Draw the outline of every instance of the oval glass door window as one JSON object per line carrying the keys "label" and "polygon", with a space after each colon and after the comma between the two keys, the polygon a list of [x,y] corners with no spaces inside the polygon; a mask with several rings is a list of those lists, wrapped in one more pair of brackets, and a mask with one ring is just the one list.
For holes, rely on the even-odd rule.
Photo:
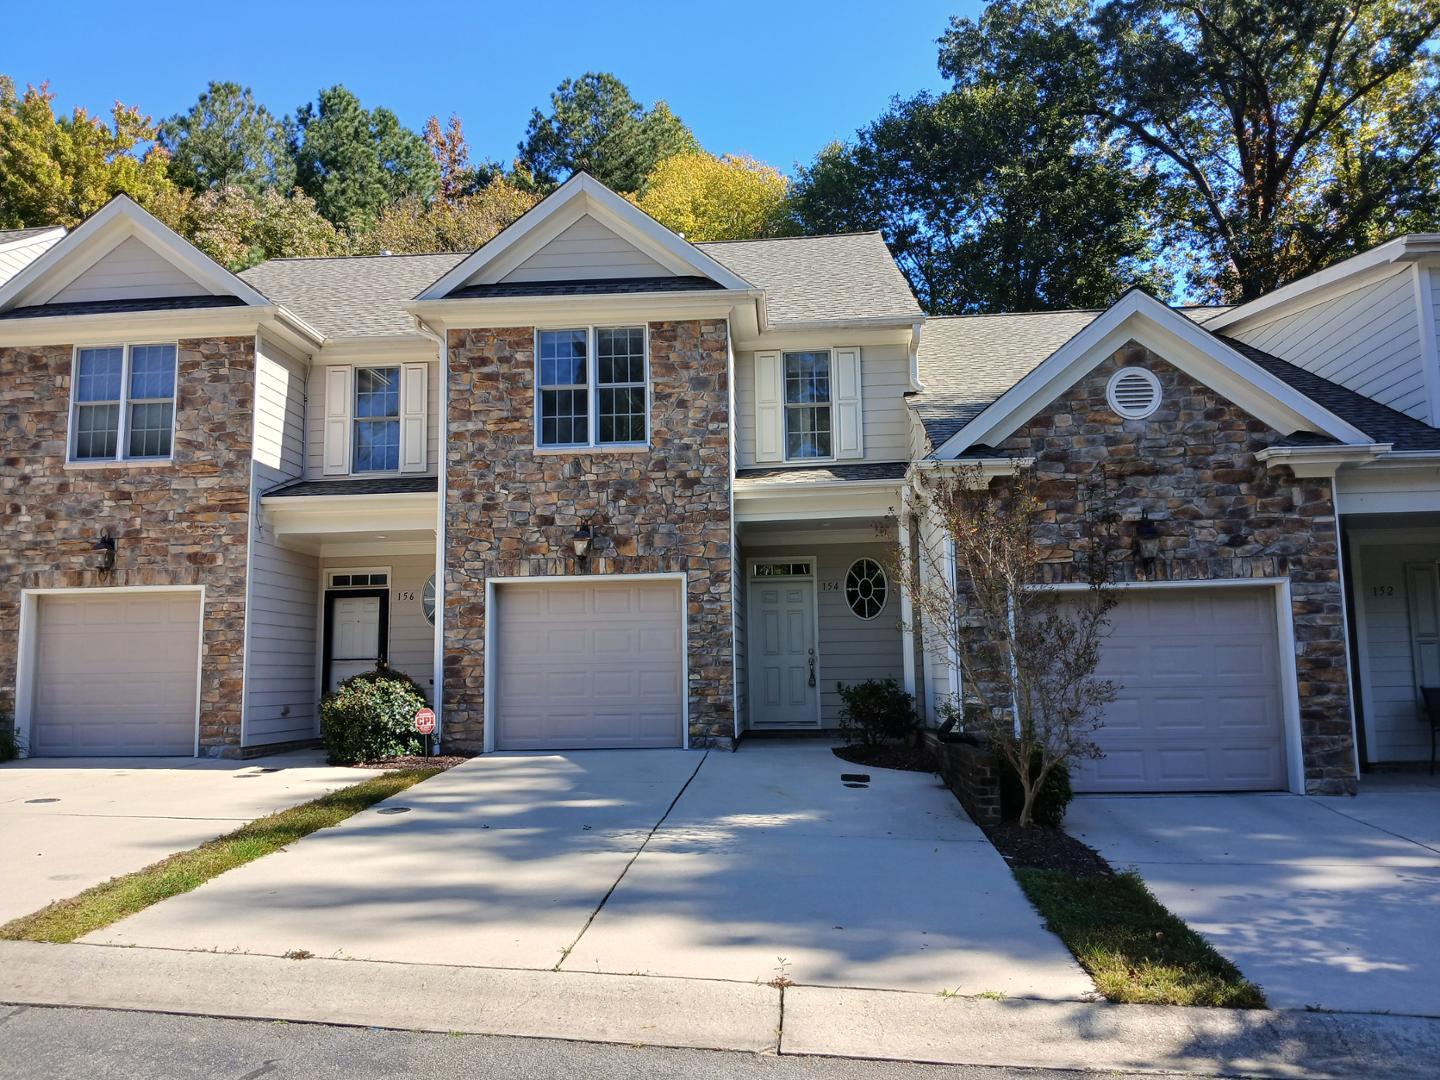
{"label": "oval glass door window", "polygon": [[877,617],[885,607],[888,590],[888,582],[883,568],[873,559],[864,558],[853,562],[846,576],[845,590],[847,602],[851,610],[857,617],[868,620]]}
{"label": "oval glass door window", "polygon": [[422,596],[422,609],[424,616],[433,628],[435,621],[436,591],[436,577],[433,573],[424,585]]}

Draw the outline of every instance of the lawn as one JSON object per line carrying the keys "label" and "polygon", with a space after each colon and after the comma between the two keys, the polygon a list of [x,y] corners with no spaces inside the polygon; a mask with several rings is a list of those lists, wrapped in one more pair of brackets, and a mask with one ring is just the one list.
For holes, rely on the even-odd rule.
{"label": "lawn", "polygon": [[1192,929],[1158,902],[1135,872],[1078,875],[1062,870],[1015,867],[1014,872],[1020,885],[1050,927],[1065,943],[1105,997],[1114,1002],[1243,1008],[1265,1008],[1263,992]]}
{"label": "lawn", "polygon": [[133,873],[122,875],[0,927],[0,939],[68,943],[170,897],[188,892],[223,873],[278,850],[316,831],[333,825],[444,770],[437,768],[408,768],[390,772],[256,820],[187,852],[178,853]]}

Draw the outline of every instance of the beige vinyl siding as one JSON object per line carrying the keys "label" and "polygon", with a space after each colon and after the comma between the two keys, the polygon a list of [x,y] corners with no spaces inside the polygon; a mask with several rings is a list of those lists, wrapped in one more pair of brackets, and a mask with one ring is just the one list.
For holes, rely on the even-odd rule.
{"label": "beige vinyl siding", "polygon": [[[308,389],[308,421],[305,439],[305,460],[306,476],[313,479],[324,479],[324,432],[326,383],[324,366],[316,365],[311,370]],[[425,475],[436,475],[439,456],[439,407],[442,376],[438,362],[414,355],[380,359],[354,366],[362,367],[402,366],[406,363],[427,362],[426,395],[428,400],[426,429],[427,457]]]}
{"label": "beige vinyl siding", "polygon": [[62,236],[58,232],[49,236],[38,237],[27,243],[15,243],[0,249],[0,284],[3,284],[56,243]]}
{"label": "beige vinyl siding", "polygon": [[316,557],[283,548],[274,543],[259,511],[259,500],[270,488],[303,475],[306,362],[261,336],[256,358],[255,444],[250,547],[249,605],[247,615],[245,746],[312,738],[317,732],[315,653],[318,629],[316,610],[318,571]]}
{"label": "beige vinyl siding", "polygon": [[[436,571],[434,555],[391,555],[353,556],[327,556],[322,561],[322,570],[327,580],[329,571],[339,568],[372,568],[388,567],[390,572],[389,601],[388,661],[392,667],[407,674],[419,684],[433,702],[434,680],[434,630],[424,615],[421,602],[425,582]],[[404,594],[413,594],[414,600],[399,599]]]}
{"label": "beige vinyl siding", "polygon": [[1407,263],[1388,276],[1334,298],[1262,324],[1245,326],[1231,333],[1240,340],[1424,421],[1429,414],[1418,314],[1411,271]]}
{"label": "beige vinyl siding", "polygon": [[[905,345],[873,345],[861,347],[861,384],[864,448],[864,460],[880,462],[908,460],[910,454],[910,422],[904,396],[909,389],[909,353]],[[754,352],[738,352],[736,356],[735,388],[737,423],[736,455],[739,468],[751,467],[756,464],[756,401]]]}
{"label": "beige vinyl siding", "polygon": [[501,281],[513,282],[673,276],[671,271],[645,254],[611,230],[587,215],[578,220],[504,276]]}
{"label": "beige vinyl siding", "polygon": [[[903,679],[903,667],[899,593],[890,573],[891,547],[885,544],[802,544],[746,547],[742,554],[748,580],[749,559],[788,556],[814,556],[817,560],[818,667],[817,681],[820,692],[822,727],[837,728],[840,722],[840,699],[836,683],[852,684],[871,679],[893,678],[899,684]],[[886,568],[888,583],[886,606],[876,618],[867,621],[852,614],[843,591],[846,573],[858,558],[872,558]]]}
{"label": "beige vinyl siding", "polygon": [[1367,759],[1373,762],[1428,760],[1429,754],[1429,729],[1417,697],[1410,628],[1405,564],[1437,560],[1440,548],[1433,544],[1387,544],[1363,542],[1357,545],[1358,579],[1352,583],[1362,615],[1365,657],[1361,666],[1362,695],[1365,715]]}
{"label": "beige vinyl siding", "polygon": [[133,236],[122,242],[50,299],[50,303],[62,303],[120,299],[207,295],[211,291],[193,280],[139,239]]}

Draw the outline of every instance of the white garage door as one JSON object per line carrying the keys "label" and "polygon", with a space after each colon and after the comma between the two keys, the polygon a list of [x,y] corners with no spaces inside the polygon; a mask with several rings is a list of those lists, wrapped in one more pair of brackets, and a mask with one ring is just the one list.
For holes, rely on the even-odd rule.
{"label": "white garage door", "polygon": [[682,593],[678,582],[566,582],[497,585],[494,618],[497,748],[515,750],[638,747],[676,747],[682,745],[685,668],[682,644]]}
{"label": "white garage door", "polygon": [[1286,778],[1274,592],[1263,588],[1188,588],[1127,590],[1112,616],[1112,634],[1105,644],[1100,673],[1122,685],[1117,700],[1106,710],[1105,723],[1095,737],[1107,756],[1101,760],[1082,763],[1074,782],[1075,790],[1101,792],[1261,790],[1285,788]]}
{"label": "white garage door", "polygon": [[44,596],[39,599],[31,732],[32,752],[38,755],[193,755],[195,751],[199,637],[201,608],[198,592],[141,593]]}

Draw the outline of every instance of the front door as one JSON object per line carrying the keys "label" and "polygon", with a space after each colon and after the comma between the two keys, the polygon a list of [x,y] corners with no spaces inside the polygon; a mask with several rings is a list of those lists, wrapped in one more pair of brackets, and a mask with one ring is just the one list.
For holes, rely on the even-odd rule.
{"label": "front door", "polygon": [[326,593],[326,636],[325,688],[327,693],[353,675],[373,670],[385,658],[388,593],[373,591],[339,591]]}
{"label": "front door", "polygon": [[751,564],[747,614],[750,724],[755,728],[816,727],[820,725],[814,560],[799,558],[754,560]]}

